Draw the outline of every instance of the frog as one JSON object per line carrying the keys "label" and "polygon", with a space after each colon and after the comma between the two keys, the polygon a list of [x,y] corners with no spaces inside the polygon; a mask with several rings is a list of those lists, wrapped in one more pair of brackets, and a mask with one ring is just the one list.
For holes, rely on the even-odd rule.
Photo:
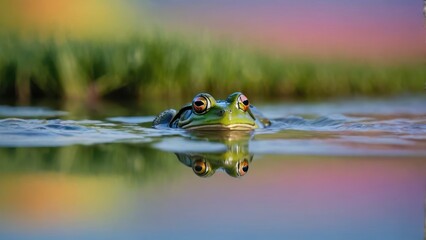
{"label": "frog", "polygon": [[152,124],[154,128],[170,128],[190,130],[225,131],[250,131],[256,129],[269,127],[271,124],[270,120],[262,115],[250,102],[244,94],[240,92],[234,92],[228,96],[225,100],[217,100],[211,95],[207,93],[199,93],[193,98],[192,102],[185,105],[178,112],[174,109],[168,109],[161,113],[154,119]]}

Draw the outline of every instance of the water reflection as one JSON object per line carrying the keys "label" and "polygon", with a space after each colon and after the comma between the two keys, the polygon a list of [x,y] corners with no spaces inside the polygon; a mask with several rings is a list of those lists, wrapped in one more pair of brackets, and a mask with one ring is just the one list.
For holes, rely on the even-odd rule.
{"label": "water reflection", "polygon": [[[152,147],[150,143],[122,143],[87,145],[74,145],[63,147],[46,147],[42,148],[34,147],[21,148],[17,147],[0,148],[0,174],[15,173],[54,172],[64,174],[79,175],[83,174],[88,175],[115,175],[128,176],[141,182],[145,182],[159,177],[165,179],[172,177],[174,172],[180,169],[180,162],[192,168],[195,174],[201,177],[211,177],[215,172],[222,171],[233,177],[243,177],[248,171],[254,155],[249,152],[249,142],[253,135],[249,132],[202,132],[190,132],[186,135],[174,139],[169,137],[170,143],[166,138],[161,142],[170,148],[159,151]],[[177,162],[173,152],[177,157]]]}
{"label": "water reflection", "polygon": [[166,153],[138,144],[126,144],[117,143],[113,144],[102,144],[86,146],[80,145],[75,145],[64,147],[32,148],[0,148],[0,182],[2,176],[13,174],[22,175],[38,173],[46,173],[59,174],[65,176],[119,176],[141,183],[146,183],[155,181],[155,179],[169,179],[175,176],[175,169],[178,165],[174,160],[172,154]]}
{"label": "water reflection", "polygon": [[[65,147],[27,148],[0,148],[0,174],[16,173],[21,174],[40,172],[50,172],[75,175],[116,175],[127,176],[139,182],[151,181],[156,178],[170,179],[179,168],[179,162],[191,167],[194,173],[202,178],[212,176],[215,172],[222,171],[233,177],[243,177],[248,171],[254,155],[249,152],[249,144],[252,134],[248,132],[242,132],[226,133],[192,133],[183,139],[190,139],[189,145],[180,152],[175,152],[178,161],[173,156],[173,148],[165,152],[154,149],[147,144],[135,144],[121,143],[89,145],[90,146],[74,145]],[[185,143],[181,137],[176,142]],[[221,146],[216,149],[215,144]],[[194,151],[185,151],[190,149]]]}
{"label": "water reflection", "polygon": [[226,131],[222,132],[191,132],[191,139],[199,141],[205,141],[211,143],[219,143],[225,145],[224,151],[212,152],[203,152],[202,149],[194,149],[199,151],[192,152],[176,153],[176,155],[179,161],[192,169],[195,174],[200,177],[210,177],[217,171],[225,171],[229,176],[236,177],[244,176],[248,172],[250,163],[252,162],[253,156],[249,151],[249,142],[252,136],[252,132],[238,131],[233,131],[231,132]]}

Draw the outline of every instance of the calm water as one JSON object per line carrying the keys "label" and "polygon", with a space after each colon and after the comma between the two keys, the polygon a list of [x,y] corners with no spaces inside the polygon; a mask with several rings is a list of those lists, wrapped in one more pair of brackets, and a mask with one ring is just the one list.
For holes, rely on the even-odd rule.
{"label": "calm water", "polygon": [[[411,97],[382,100],[354,100],[306,103],[269,103],[257,107],[272,120],[272,127],[248,133],[194,133],[177,130],[158,130],[150,128],[150,121],[163,109],[126,107],[114,108],[68,107],[17,106],[0,105],[0,239],[73,239],[77,238],[102,239],[137,239],[144,238],[167,239],[219,239],[228,238],[265,239],[423,239],[425,219],[426,167],[426,97]],[[197,174],[196,164],[204,164],[206,172]]]}

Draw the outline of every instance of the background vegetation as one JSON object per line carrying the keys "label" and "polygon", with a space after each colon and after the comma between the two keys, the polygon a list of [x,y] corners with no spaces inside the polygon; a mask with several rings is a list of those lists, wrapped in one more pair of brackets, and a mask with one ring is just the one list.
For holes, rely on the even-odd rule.
{"label": "background vegetation", "polygon": [[33,35],[3,34],[0,38],[0,98],[16,99],[24,102],[34,98],[49,98],[94,99],[111,97],[153,99],[186,97],[202,91],[226,94],[235,91],[242,91],[247,94],[261,96],[268,98],[311,98],[337,96],[370,95],[385,95],[423,92],[426,78],[425,62],[421,60],[414,60],[408,63],[380,63],[353,61],[337,59],[328,61],[303,58],[290,58],[280,57],[228,43],[214,43],[207,41],[190,41],[178,36],[165,35],[157,32],[152,34],[142,34],[131,37],[116,39],[57,37],[37,37]]}

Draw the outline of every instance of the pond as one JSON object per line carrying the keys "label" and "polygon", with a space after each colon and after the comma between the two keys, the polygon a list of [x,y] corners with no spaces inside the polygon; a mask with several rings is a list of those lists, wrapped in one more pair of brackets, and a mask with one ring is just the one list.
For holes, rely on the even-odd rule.
{"label": "pond", "polygon": [[[136,238],[175,239],[225,239],[229,238],[270,239],[423,239],[425,222],[426,166],[426,97],[420,96],[385,99],[356,99],[319,102],[274,102],[255,104],[272,121],[271,127],[250,132],[225,132],[218,134],[150,128],[154,116],[165,108],[125,104],[115,107],[105,104],[101,107],[46,104],[42,103],[31,106],[16,106],[6,103],[0,106],[0,239],[7,239],[132,239]],[[165,107],[180,107],[176,103]]]}

